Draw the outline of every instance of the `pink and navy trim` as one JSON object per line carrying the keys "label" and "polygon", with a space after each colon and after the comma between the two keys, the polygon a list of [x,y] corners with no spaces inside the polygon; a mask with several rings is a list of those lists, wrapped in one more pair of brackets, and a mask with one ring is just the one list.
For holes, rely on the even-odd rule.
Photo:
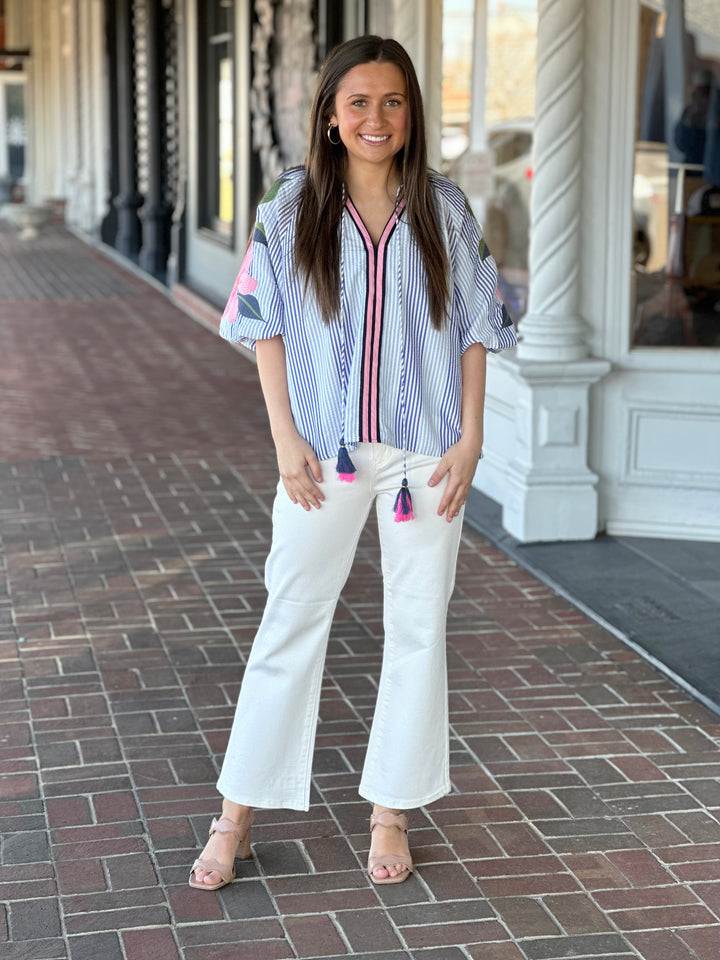
{"label": "pink and navy trim", "polygon": [[400,201],[385,227],[377,245],[373,241],[352,200],[347,196],[346,205],[349,213],[365,244],[367,264],[367,283],[362,344],[362,359],[360,385],[360,442],[382,442],[380,436],[380,404],[379,389],[383,323],[386,282],[386,252],[388,243],[397,225],[397,219],[404,207],[404,200]]}

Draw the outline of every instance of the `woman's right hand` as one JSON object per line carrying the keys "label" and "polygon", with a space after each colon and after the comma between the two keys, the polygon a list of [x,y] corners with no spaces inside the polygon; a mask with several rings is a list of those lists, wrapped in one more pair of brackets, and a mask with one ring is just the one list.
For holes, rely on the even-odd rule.
{"label": "woman's right hand", "polygon": [[274,437],[280,475],[287,494],[293,503],[301,505],[308,512],[311,506],[319,509],[324,498],[323,493],[316,484],[321,483],[323,479],[321,466],[313,449],[307,441],[294,428]]}

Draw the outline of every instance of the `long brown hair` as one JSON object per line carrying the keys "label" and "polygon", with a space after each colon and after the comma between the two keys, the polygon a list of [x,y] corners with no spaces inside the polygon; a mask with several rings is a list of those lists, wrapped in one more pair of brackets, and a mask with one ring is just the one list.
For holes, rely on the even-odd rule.
{"label": "long brown hair", "polygon": [[295,268],[313,287],[322,313],[327,323],[338,316],[340,304],[340,245],[338,227],[342,213],[346,150],[343,144],[331,144],[327,135],[328,122],[334,111],[337,89],[344,75],[355,66],[372,62],[391,62],[398,66],[406,80],[408,115],[405,143],[395,158],[400,173],[407,218],[421,254],[427,279],[431,321],[436,328],[441,328],[447,313],[449,263],[428,178],[426,138],[422,98],[413,64],[404,48],[395,40],[367,34],[343,43],[332,49],[322,66],[310,115],[310,129],[306,176],[300,197],[295,240]]}

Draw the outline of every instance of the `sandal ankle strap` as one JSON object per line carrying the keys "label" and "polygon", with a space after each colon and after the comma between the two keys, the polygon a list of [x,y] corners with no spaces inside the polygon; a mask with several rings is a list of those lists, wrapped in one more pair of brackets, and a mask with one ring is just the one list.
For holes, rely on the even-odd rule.
{"label": "sandal ankle strap", "polygon": [[373,813],[370,818],[370,832],[378,824],[384,827],[396,827],[407,834],[408,830],[408,822],[405,813],[395,814],[389,811],[383,811],[377,815]]}
{"label": "sandal ankle strap", "polygon": [[211,836],[216,832],[223,833],[235,834],[239,841],[244,836],[253,821],[253,814],[251,813],[246,819],[240,822],[233,821],[227,817],[213,818],[208,835]]}

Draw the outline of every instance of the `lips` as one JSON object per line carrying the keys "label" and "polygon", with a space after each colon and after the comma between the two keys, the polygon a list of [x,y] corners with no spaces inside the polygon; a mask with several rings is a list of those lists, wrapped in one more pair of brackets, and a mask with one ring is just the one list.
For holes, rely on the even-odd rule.
{"label": "lips", "polygon": [[391,135],[385,135],[379,136],[375,135],[359,134],[360,138],[364,141],[371,144],[381,144],[386,142],[391,139]]}

